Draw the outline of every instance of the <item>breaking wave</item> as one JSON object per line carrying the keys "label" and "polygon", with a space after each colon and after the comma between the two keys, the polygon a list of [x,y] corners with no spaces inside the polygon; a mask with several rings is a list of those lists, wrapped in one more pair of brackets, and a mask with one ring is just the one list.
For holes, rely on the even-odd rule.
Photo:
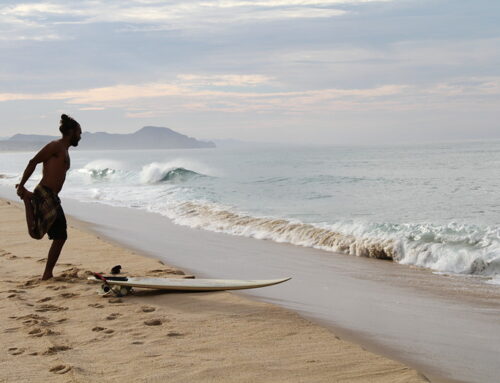
{"label": "breaking wave", "polygon": [[261,217],[235,213],[219,206],[190,202],[185,202],[170,208],[167,214],[175,223],[208,230],[242,236],[288,243],[295,245],[358,256],[394,261],[399,263],[424,267],[442,272],[491,276],[500,273],[500,229],[453,223],[444,226],[428,224],[382,224],[355,222],[340,222],[335,224],[321,225],[309,224],[291,220]]}
{"label": "breaking wave", "polygon": [[140,173],[140,179],[142,183],[158,183],[163,182],[180,183],[185,182],[195,177],[202,176],[204,175],[195,171],[187,169],[183,167],[177,167],[167,163],[167,164],[152,163],[143,167],[142,171]]}
{"label": "breaking wave", "polygon": [[82,168],[72,171],[71,174],[74,177],[80,177],[84,183],[88,183],[112,181],[122,181],[133,185],[134,183],[145,184],[153,184],[166,182],[171,183],[182,183],[187,181],[196,177],[204,176],[206,175],[179,165],[175,162],[171,163],[160,163],[154,162],[144,166],[140,171],[136,171],[123,168],[118,161],[98,160],[89,163]]}

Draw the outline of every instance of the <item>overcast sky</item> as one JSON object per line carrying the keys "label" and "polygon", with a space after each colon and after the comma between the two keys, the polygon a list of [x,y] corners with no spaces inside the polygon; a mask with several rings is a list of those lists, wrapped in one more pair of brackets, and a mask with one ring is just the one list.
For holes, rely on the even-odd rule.
{"label": "overcast sky", "polygon": [[58,119],[62,112],[72,114],[86,130],[128,133],[147,125],[165,126],[198,138],[232,138],[245,140],[327,144],[405,142],[500,138],[500,1],[494,0],[256,0],[190,0],[170,1],[140,0],[16,1],[2,0],[0,7],[0,137],[19,133],[57,134]]}

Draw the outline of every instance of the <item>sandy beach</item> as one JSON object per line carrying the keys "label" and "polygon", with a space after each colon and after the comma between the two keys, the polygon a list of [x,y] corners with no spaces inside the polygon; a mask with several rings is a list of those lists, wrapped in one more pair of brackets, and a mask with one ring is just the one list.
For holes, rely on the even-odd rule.
{"label": "sandy beach", "polygon": [[117,264],[126,265],[124,272],[133,272],[139,275],[183,277],[183,271],[163,264],[157,260],[141,256],[128,249],[122,248],[87,231],[75,220],[69,220],[69,240],[55,270],[57,277],[50,281],[39,281],[50,242],[46,239],[39,241],[28,239],[21,205],[0,199],[0,236],[2,345],[0,382],[83,382],[97,379],[108,382],[118,381],[169,382],[184,381],[211,382],[251,382],[255,381],[278,382],[421,382],[427,380],[417,372],[399,363],[364,350],[360,346],[344,341],[330,331],[312,323],[291,312],[267,303],[256,302],[228,292],[206,293],[172,293],[144,291],[122,298],[101,298],[96,292],[98,285],[86,280],[89,270],[105,272]]}

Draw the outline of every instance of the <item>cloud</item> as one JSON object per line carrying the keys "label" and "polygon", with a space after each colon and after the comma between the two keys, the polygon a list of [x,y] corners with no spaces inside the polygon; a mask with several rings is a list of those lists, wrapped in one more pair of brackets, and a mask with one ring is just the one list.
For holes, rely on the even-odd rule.
{"label": "cloud", "polygon": [[[79,105],[81,110],[102,110],[110,108],[123,109],[128,118],[141,118],[166,115],[181,112],[267,113],[290,114],[301,114],[328,113],[334,111],[350,111],[385,110],[389,111],[406,110],[433,110],[462,107],[466,105],[470,108],[496,108],[500,97],[500,77],[481,77],[461,78],[446,82],[429,85],[418,85],[392,84],[368,88],[340,89],[336,88],[290,91],[270,91],[266,89],[272,79],[257,75],[224,75],[212,76],[193,74],[183,74],[171,82],[148,83],[132,85],[119,85],[79,90],[36,94],[10,93],[0,94],[0,101],[39,100],[59,100],[67,104]],[[240,86],[248,89],[244,91],[232,90],[227,86]]]}
{"label": "cloud", "polygon": [[255,86],[271,82],[271,78],[263,75],[235,75],[231,74],[227,75],[209,75],[187,74],[181,74],[176,77],[187,85],[194,86],[217,86],[240,87]]}
{"label": "cloud", "polygon": [[440,83],[429,89],[428,93],[433,94],[456,98],[458,97],[487,96],[496,96],[500,95],[500,77],[470,77],[472,78],[460,79],[444,83]]}
{"label": "cloud", "polygon": [[17,17],[36,16],[50,14],[67,14],[70,9],[60,4],[51,3],[43,2],[35,3],[22,4],[11,6],[5,6],[1,9],[0,13],[4,15],[13,15]]}
{"label": "cloud", "polygon": [[220,1],[195,0],[163,1],[144,1],[138,0],[124,2],[120,0],[84,0],[70,4],[62,0],[0,5],[0,20],[2,24],[3,40],[36,40],[40,41],[67,38],[63,32],[64,28],[71,24],[114,23],[128,24],[120,30],[137,31],[150,31],[170,29],[184,30],[189,29],[199,29],[253,22],[267,22],[275,20],[329,18],[346,14],[348,10],[336,8],[340,6],[355,6],[365,3],[396,1],[394,0],[295,0],[249,1],[226,0]]}
{"label": "cloud", "polygon": [[64,15],[71,18],[79,18],[79,22],[119,22],[152,23],[179,20],[187,21],[191,18],[197,19],[202,16],[218,16],[232,15],[231,18],[219,21],[231,22],[235,20],[252,19],[272,19],[306,17],[328,17],[342,14],[346,11],[328,8],[336,4],[355,3],[361,3],[357,1],[336,1],[332,0],[298,1],[291,0],[287,1],[256,2],[248,1],[201,1],[149,2],[134,1],[124,2],[116,1],[81,1],[71,6],[64,2],[42,2],[0,7],[0,15],[10,16],[12,21],[21,22],[33,22],[44,16],[46,23],[51,23],[50,17]]}

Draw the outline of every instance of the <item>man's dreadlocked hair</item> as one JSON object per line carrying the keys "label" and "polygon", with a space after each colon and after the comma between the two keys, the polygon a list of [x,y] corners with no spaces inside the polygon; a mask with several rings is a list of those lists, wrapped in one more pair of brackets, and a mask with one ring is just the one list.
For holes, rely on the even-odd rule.
{"label": "man's dreadlocked hair", "polygon": [[76,128],[80,126],[80,124],[75,120],[71,117],[65,114],[62,114],[61,117],[59,130],[63,135],[67,135],[70,131],[71,130]]}

